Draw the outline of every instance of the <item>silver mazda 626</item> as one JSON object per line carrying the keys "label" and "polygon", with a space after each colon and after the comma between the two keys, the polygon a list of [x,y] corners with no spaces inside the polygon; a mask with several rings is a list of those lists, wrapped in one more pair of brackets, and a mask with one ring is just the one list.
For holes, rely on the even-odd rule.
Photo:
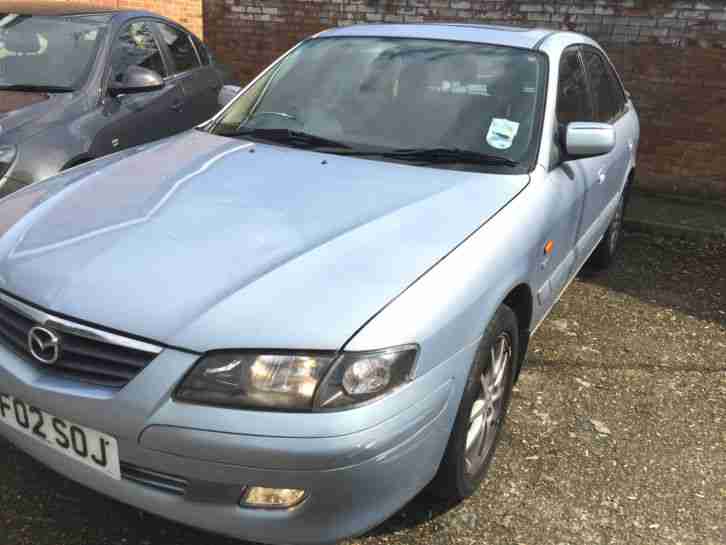
{"label": "silver mazda 626", "polygon": [[634,106],[604,51],[588,37],[566,32],[457,25],[356,26],[324,32],[295,46],[242,90],[215,118],[196,130],[88,163],[0,200],[0,433],[29,454],[68,477],[138,508],[212,531],[266,543],[329,543],[377,526],[426,486],[453,501],[473,494],[489,466],[530,337],[585,261],[602,268],[612,262],[619,243],[623,213],[634,174],[640,127]]}

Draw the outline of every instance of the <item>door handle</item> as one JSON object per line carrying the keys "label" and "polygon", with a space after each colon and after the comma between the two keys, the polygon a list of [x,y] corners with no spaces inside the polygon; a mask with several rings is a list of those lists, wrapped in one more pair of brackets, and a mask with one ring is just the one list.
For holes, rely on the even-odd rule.
{"label": "door handle", "polygon": [[183,106],[183,102],[180,100],[179,100],[172,103],[171,108],[172,110],[176,112],[180,112],[182,110]]}

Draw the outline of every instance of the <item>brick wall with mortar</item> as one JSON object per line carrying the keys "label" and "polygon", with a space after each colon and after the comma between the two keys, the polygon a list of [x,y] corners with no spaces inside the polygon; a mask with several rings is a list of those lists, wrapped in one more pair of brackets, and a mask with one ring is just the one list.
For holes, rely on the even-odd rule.
{"label": "brick wall with mortar", "polygon": [[158,13],[178,22],[194,33],[201,37],[203,36],[203,8],[202,4],[203,0],[54,0],[61,2],[68,1],[75,4],[90,4],[88,5],[125,9],[139,9]]}
{"label": "brick wall with mortar", "polygon": [[246,82],[278,55],[304,37],[327,27],[365,22],[404,22],[459,21],[479,23],[504,23],[570,29],[591,35],[605,46],[624,79],[640,110],[643,125],[639,174],[641,187],[650,190],[701,195],[726,201],[726,1],[593,0],[557,0],[546,2],[511,0],[203,0],[206,39],[219,58],[233,69],[242,82]]}

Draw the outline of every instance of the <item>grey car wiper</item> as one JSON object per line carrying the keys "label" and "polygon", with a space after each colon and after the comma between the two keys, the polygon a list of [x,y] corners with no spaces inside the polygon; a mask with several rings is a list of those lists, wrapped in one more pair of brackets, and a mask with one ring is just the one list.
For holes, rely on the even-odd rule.
{"label": "grey car wiper", "polygon": [[486,154],[468,150],[453,148],[411,148],[409,149],[399,149],[386,152],[379,152],[377,155],[387,158],[406,160],[436,164],[457,163],[499,165],[514,167],[519,165],[518,162],[502,156]]}
{"label": "grey car wiper", "polygon": [[75,89],[70,87],[64,86],[38,85],[30,84],[18,84],[6,85],[0,84],[0,90],[26,92],[38,92],[61,93],[75,92]]}
{"label": "grey car wiper", "polygon": [[347,150],[352,149],[348,145],[340,142],[304,132],[287,129],[243,129],[231,132],[225,132],[217,133],[223,136],[239,136],[243,137],[248,136],[281,143],[286,143],[299,144],[309,149],[322,148],[334,148]]}

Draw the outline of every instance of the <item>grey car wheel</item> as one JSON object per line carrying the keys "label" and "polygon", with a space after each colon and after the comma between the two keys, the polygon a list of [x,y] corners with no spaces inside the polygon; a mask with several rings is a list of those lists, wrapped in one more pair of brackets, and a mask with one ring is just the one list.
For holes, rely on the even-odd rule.
{"label": "grey car wheel", "polygon": [[511,395],[516,365],[519,360],[519,331],[516,315],[508,306],[502,305],[485,331],[470,372],[454,425],[439,471],[430,488],[433,494],[443,499],[457,501],[466,498],[474,492],[485,475],[494,455],[506,415]]}
{"label": "grey car wheel", "polygon": [[512,342],[509,333],[505,331],[499,335],[490,349],[490,363],[483,371],[480,376],[480,393],[471,408],[464,456],[467,474],[476,475],[489,456],[494,447],[500,424],[503,419],[504,407],[504,396],[506,389],[506,371],[511,366],[512,348]]}

